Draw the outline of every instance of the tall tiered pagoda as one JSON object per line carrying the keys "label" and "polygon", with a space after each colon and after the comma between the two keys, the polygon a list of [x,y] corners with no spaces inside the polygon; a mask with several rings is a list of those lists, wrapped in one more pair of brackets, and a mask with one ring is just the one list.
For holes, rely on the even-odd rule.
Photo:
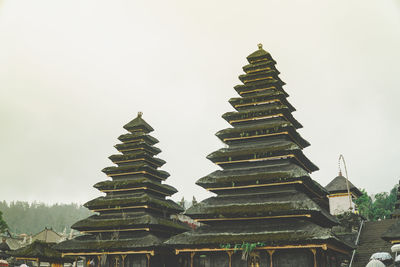
{"label": "tall tiered pagoda", "polygon": [[106,168],[102,170],[111,180],[100,182],[93,186],[106,195],[97,198],[86,203],[85,206],[97,214],[73,224],[72,228],[85,234],[74,239],[60,243],[57,247],[64,255],[85,257],[85,263],[89,262],[96,266],[135,266],[140,267],[159,266],[174,259],[165,256],[166,250],[162,243],[172,235],[180,233],[190,228],[169,218],[173,215],[184,211],[177,203],[165,198],[177,192],[175,188],[163,183],[169,176],[167,172],[157,169],[166,163],[163,159],[154,157],[162,151],[153,145],[159,141],[148,134],[154,130],[142,117],[140,112],[136,118],[124,126],[129,133],[121,135],[118,139],[123,142],[114,146],[121,153],[108,157],[116,166]]}
{"label": "tall tiered pagoda", "polygon": [[303,126],[291,115],[295,109],[287,100],[288,94],[281,88],[285,83],[278,77],[279,73],[270,54],[259,45],[259,49],[247,57],[249,64],[243,67],[245,74],[238,76],[243,83],[234,87],[240,97],[231,98],[229,102],[236,111],[226,113],[222,116],[232,127],[219,131],[216,135],[227,146],[210,154],[207,158],[222,168],[196,181],[198,185],[217,194],[187,209],[186,214],[204,225],[193,231],[183,233],[172,237],[167,242],[180,257],[181,266],[230,266],[271,266],[281,267],[292,266],[305,267],[338,266],[342,260],[347,258],[352,248],[345,244],[332,234],[331,227],[337,224],[337,219],[329,214],[328,192],[316,182],[310,178],[309,173],[319,170],[301,151],[310,144],[296,131]]}

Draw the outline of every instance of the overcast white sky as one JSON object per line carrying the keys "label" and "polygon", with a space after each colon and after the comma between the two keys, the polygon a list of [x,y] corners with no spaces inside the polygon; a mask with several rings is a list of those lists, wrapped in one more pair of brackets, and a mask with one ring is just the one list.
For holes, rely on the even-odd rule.
{"label": "overcast white sky", "polygon": [[337,175],[337,157],[343,153],[347,162],[350,181],[371,193],[390,190],[400,178],[400,111],[400,0],[358,0],[310,1],[278,0],[246,1],[222,0],[116,1],[0,0],[0,154],[1,200],[16,200],[83,203],[102,194],[91,186],[108,178],[100,170],[113,164],[106,158],[117,151],[112,147],[118,142],[117,137],[124,132],[122,126],[142,111],[144,119],[155,128],[153,135],[161,141],[157,146],[164,151],[158,156],[168,162],[163,168],[172,175],[166,182],[179,190],[174,199],[209,196],[204,189],[195,185],[195,181],[218,168],[206,159],[206,155],[222,147],[214,133],[229,126],[220,116],[231,109],[227,99],[237,96],[232,86],[241,83],[237,78],[246,62],[246,56],[256,49],[260,41],[275,59],[291,103],[298,109],[293,115],[305,126],[300,132],[312,145],[303,152],[321,169],[311,176],[324,186]]}

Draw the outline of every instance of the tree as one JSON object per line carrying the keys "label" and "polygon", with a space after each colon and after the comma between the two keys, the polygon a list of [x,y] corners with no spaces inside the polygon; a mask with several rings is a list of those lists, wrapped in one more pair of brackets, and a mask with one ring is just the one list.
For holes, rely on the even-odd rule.
{"label": "tree", "polygon": [[390,218],[390,216],[393,211],[397,196],[397,185],[389,192],[391,193],[383,192],[379,193],[374,196],[374,200],[370,197],[364,189],[361,190],[362,194],[359,198],[354,201],[357,206],[358,210],[360,214],[369,220],[373,221],[381,219],[385,219]]}
{"label": "tree", "polygon": [[362,195],[354,201],[357,207],[360,214],[369,220],[372,220],[372,209],[373,203],[371,198],[364,189],[361,189]]}
{"label": "tree", "polygon": [[392,211],[393,213],[395,202],[396,202],[397,192],[397,186],[396,186],[391,190],[390,195],[386,192],[379,193],[375,195],[375,200],[373,204],[372,210],[373,216],[372,220],[374,220],[390,218]]}
{"label": "tree", "polygon": [[4,232],[8,229],[8,225],[7,224],[2,217],[2,213],[0,210],[0,233],[2,233]]}

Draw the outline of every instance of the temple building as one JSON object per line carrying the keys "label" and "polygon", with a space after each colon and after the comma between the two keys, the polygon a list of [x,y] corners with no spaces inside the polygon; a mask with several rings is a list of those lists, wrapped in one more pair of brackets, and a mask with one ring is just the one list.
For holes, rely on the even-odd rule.
{"label": "temple building", "polygon": [[330,212],[332,215],[336,215],[341,214],[345,212],[355,212],[355,205],[354,200],[361,196],[362,192],[347,179],[343,176],[341,172],[339,172],[339,175],[332,180],[325,188],[329,193],[328,198],[329,196],[329,202]]}
{"label": "temple building", "polygon": [[204,224],[197,229],[173,236],[165,243],[174,249],[179,258],[179,266],[192,267],[208,266],[229,267],[249,266],[282,267],[338,266],[348,258],[353,248],[339,239],[332,233],[331,228],[339,222],[329,212],[328,191],[311,178],[308,174],[319,169],[301,151],[310,144],[296,131],[303,126],[291,115],[295,109],[287,100],[288,95],[282,87],[285,83],[279,78],[274,59],[259,44],[259,49],[247,57],[249,64],[243,67],[245,74],[238,76],[243,83],[234,87],[240,97],[231,98],[229,102],[236,111],[226,113],[222,116],[232,127],[219,131],[216,135],[227,146],[210,154],[207,158],[222,168],[198,180],[196,184],[217,195],[204,200],[188,209],[185,214]]}
{"label": "temple building", "polygon": [[173,266],[174,257],[162,243],[171,236],[190,229],[187,225],[171,219],[171,215],[180,213],[184,210],[177,204],[171,200],[165,198],[177,192],[175,188],[163,183],[169,176],[168,172],[157,169],[166,163],[163,159],[154,157],[162,151],[153,145],[159,141],[148,134],[154,130],[142,117],[140,112],[136,118],[123,127],[129,132],[118,137],[121,142],[114,147],[121,153],[108,157],[116,166],[104,168],[102,171],[112,179],[96,183],[94,187],[106,194],[86,203],[85,206],[97,214],[73,224],[72,228],[81,232],[81,236],[60,243],[55,247],[62,252],[64,256],[84,257],[85,264],[89,263],[94,266],[118,266],[157,267],[167,263]]}

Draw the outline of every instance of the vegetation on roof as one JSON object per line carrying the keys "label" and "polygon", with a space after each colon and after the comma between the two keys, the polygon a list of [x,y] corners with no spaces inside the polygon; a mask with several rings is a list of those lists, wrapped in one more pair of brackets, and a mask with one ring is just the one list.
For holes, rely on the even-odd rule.
{"label": "vegetation on roof", "polygon": [[99,182],[94,185],[94,187],[100,190],[105,190],[122,189],[139,187],[148,186],[152,188],[156,188],[160,191],[167,192],[171,194],[173,194],[177,192],[175,188],[171,186],[166,184],[162,184],[158,181],[154,181],[147,178],[141,177],[140,178],[125,180],[116,180],[110,181],[110,180]]}
{"label": "vegetation on roof", "polygon": [[86,251],[96,251],[98,252],[107,251],[136,250],[143,250],[143,249],[161,245],[164,240],[150,233],[143,234],[139,233],[137,235],[126,238],[113,239],[113,240],[108,239],[104,239],[100,236],[84,235],[71,240],[68,240],[57,244],[55,248],[59,250],[64,252],[75,251],[79,252]]}
{"label": "vegetation on roof", "polygon": [[47,243],[39,240],[35,240],[34,242],[26,246],[11,252],[10,253],[13,257],[18,258],[37,258],[43,262],[72,262],[75,260],[70,257],[62,257],[60,252],[53,248],[55,244],[53,243]]}
{"label": "vegetation on roof", "polygon": [[104,218],[100,215],[94,215],[86,219],[79,221],[73,225],[74,229],[82,231],[82,230],[105,229],[122,229],[135,226],[139,227],[150,226],[158,226],[184,231],[188,230],[188,227],[178,222],[169,219],[158,217],[148,214],[143,214],[139,216],[128,216],[112,218]]}
{"label": "vegetation on roof", "polygon": [[110,208],[121,207],[121,208],[129,206],[136,206],[149,205],[163,210],[165,209],[174,211],[179,212],[183,211],[181,207],[177,204],[171,200],[167,199],[162,199],[151,196],[145,193],[140,193],[138,194],[133,194],[126,197],[118,197],[114,196],[110,197],[99,197],[88,202],[84,206],[91,209],[102,208]]}
{"label": "vegetation on roof", "polygon": [[131,141],[143,139],[144,140],[151,145],[153,145],[159,142],[158,139],[155,138],[142,132],[136,132],[138,133],[133,132],[135,133],[131,133],[120,135],[118,138],[119,140],[123,142],[129,142]]}

